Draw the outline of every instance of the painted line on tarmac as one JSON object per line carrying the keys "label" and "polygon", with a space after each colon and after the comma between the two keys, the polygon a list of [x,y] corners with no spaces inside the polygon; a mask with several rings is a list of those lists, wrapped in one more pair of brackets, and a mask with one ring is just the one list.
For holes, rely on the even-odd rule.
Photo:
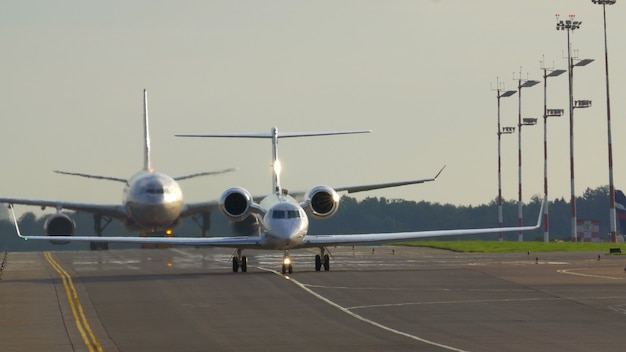
{"label": "painted line on tarmac", "polygon": [[617,280],[624,280],[624,278],[622,277],[614,277],[598,275],[591,274],[587,274],[575,272],[572,270],[586,270],[584,269],[562,269],[556,271],[559,273],[573,275],[587,277],[600,278],[604,279]]}
{"label": "painted line on tarmac", "polygon": [[259,267],[259,269],[273,273],[290,281],[308,293],[324,302],[353,317],[354,318],[389,332],[409,338],[420,342],[452,351],[461,352],[468,352],[468,351],[457,348],[432,341],[391,328],[357,314],[347,309],[323,296],[313,291],[298,281],[287,275],[283,275],[275,270]]}
{"label": "painted line on tarmac", "polygon": [[84,314],[84,312],[70,275],[54,260],[49,252],[44,252],[44,256],[49,263],[57,272],[61,276],[66,293],[67,298],[73,315],[76,326],[85,344],[89,351],[104,351],[92,331]]}

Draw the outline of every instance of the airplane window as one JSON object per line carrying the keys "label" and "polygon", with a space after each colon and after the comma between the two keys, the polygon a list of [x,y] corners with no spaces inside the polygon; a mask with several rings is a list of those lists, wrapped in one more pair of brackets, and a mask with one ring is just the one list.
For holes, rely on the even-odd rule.
{"label": "airplane window", "polygon": [[300,218],[300,212],[297,210],[289,210],[288,213],[288,218]]}
{"label": "airplane window", "polygon": [[283,219],[287,216],[286,215],[284,210],[274,210],[272,216],[272,218],[279,219]]}
{"label": "airplane window", "polygon": [[161,187],[155,187],[153,188],[149,188],[147,189],[147,193],[152,194],[162,194],[164,193],[164,189]]}

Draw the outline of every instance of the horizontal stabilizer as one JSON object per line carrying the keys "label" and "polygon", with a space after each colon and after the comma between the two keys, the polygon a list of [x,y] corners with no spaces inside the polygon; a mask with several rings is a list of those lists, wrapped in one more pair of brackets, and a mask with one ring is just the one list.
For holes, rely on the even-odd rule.
{"label": "horizontal stabilizer", "polygon": [[403,181],[386,183],[365,185],[357,186],[352,186],[333,188],[338,192],[343,192],[354,193],[379,189],[396,187],[408,185],[417,184],[428,182],[435,181],[441,173],[445,168],[445,165],[435,176],[431,178]]}
{"label": "horizontal stabilizer", "polygon": [[128,180],[126,179],[120,178],[107,176],[95,175],[80,173],[62,171],[56,170],[52,170],[56,173],[66,175],[77,176],[89,178],[98,179],[108,180],[120,182],[125,182]]}
{"label": "horizontal stabilizer", "polygon": [[[339,135],[346,134],[352,134],[371,133],[371,130],[348,130],[344,131],[336,131],[314,132],[277,132],[276,138],[306,137],[313,136]],[[273,138],[273,133],[224,133],[222,134],[176,134],[177,137],[203,137],[226,138]]]}
{"label": "horizontal stabilizer", "polygon": [[203,172],[187,175],[182,176],[174,177],[174,180],[178,181],[203,176],[217,175],[225,173],[232,172],[238,170],[238,168],[229,168],[227,169],[222,170],[207,172]]}

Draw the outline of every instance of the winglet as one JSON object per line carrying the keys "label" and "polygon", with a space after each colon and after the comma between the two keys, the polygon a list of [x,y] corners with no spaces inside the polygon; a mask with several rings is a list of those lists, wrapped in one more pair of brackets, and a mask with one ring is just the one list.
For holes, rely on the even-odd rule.
{"label": "winglet", "polygon": [[433,180],[436,180],[446,167],[448,165],[444,165],[440,170],[433,178]]}
{"label": "winglet", "polygon": [[28,240],[27,236],[22,236],[21,232],[20,231],[16,215],[15,216],[14,208],[13,204],[9,204],[9,209],[10,207],[12,219],[18,236],[19,237],[25,240]]}
{"label": "winglet", "polygon": [[546,205],[547,201],[547,197],[545,194],[540,208],[538,219],[536,226],[534,227],[537,228],[541,227],[542,220],[544,213],[544,209]]}

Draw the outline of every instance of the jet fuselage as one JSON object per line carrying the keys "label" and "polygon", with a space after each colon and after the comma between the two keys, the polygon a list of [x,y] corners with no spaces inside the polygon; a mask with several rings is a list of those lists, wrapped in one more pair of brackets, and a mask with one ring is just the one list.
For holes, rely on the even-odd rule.
{"label": "jet fuselage", "polygon": [[305,211],[295,199],[287,195],[269,195],[259,204],[260,208],[265,210],[261,220],[263,244],[269,248],[275,249],[286,250],[299,246],[303,241],[308,231],[309,221]]}
{"label": "jet fuselage", "polygon": [[135,231],[147,230],[154,231],[169,229],[179,224],[180,220],[180,215],[183,205],[183,194],[177,182],[171,177],[165,174],[156,172],[141,171],[129,179],[123,191],[123,203],[127,213],[128,217],[123,223],[128,230]]}

